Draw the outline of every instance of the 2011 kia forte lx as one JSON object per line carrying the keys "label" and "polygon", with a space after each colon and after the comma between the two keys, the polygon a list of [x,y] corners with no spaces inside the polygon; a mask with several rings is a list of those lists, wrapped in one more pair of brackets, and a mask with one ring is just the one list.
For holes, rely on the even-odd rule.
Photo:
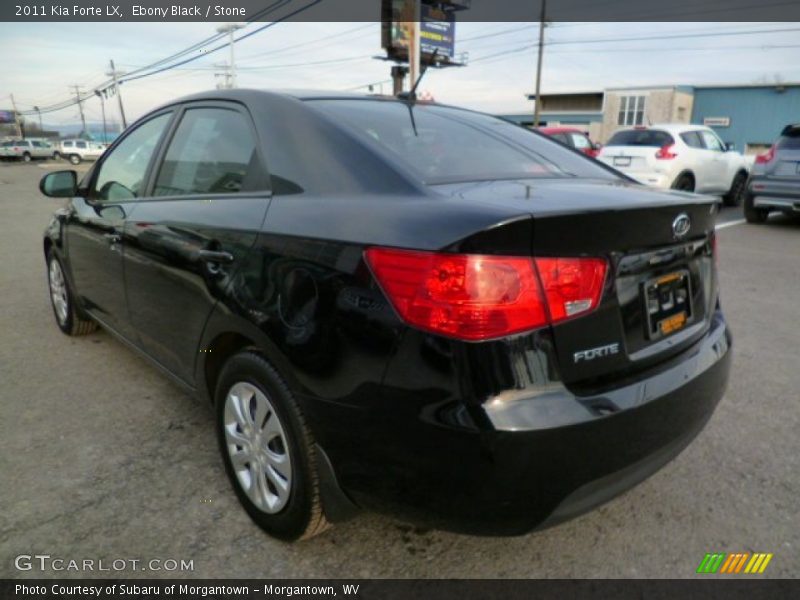
{"label": "2011 kia forte lx", "polygon": [[69,199],[47,228],[44,243],[51,299],[58,327],[69,335],[89,333],[98,323],[215,407],[219,446],[232,486],[253,521],[284,540],[309,536],[360,508],[385,512],[422,525],[478,534],[519,534],[575,516],[635,485],[677,455],[700,432],[723,394],[729,372],[731,338],[718,302],[713,201],[690,193],[651,191],[577,152],[536,133],[484,114],[405,99],[235,90],[191,96],[153,111],[128,129],[79,182],[71,170],[45,175],[40,186],[44,194]]}

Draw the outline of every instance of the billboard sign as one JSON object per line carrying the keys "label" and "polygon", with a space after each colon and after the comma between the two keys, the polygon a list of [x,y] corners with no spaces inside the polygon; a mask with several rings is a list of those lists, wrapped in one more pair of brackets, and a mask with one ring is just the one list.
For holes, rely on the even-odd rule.
{"label": "billboard sign", "polygon": [[15,117],[13,111],[4,110],[0,110],[0,124],[15,123]]}
{"label": "billboard sign", "polygon": [[[425,64],[429,64],[433,54],[436,50],[437,62],[442,59],[446,62],[454,57],[455,45],[455,11],[442,9],[448,3],[440,3],[436,5],[428,4],[422,1],[420,5],[420,37],[421,61]],[[383,0],[382,31],[382,45],[386,50],[389,58],[401,61],[408,60],[410,42],[413,35],[413,23],[415,16],[413,0]]]}

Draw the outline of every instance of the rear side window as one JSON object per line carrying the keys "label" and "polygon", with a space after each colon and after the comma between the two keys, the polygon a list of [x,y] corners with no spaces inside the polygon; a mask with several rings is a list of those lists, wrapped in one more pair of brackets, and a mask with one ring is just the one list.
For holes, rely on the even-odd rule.
{"label": "rear side window", "polygon": [[800,150],[800,127],[795,127],[789,128],[787,127],[783,132],[781,137],[777,140],[776,147],[779,149]]}
{"label": "rear side window", "polygon": [[630,130],[620,131],[612,135],[606,146],[632,146],[655,147],[659,148],[664,146],[674,144],[674,139],[669,133],[660,130],[645,129],[641,130]]}
{"label": "rear side window", "polygon": [[73,142],[69,141],[66,141],[62,143],[65,148],[69,148],[73,147]]}
{"label": "rear side window", "polygon": [[158,175],[153,194],[157,196],[234,193],[255,188],[250,181],[256,178],[257,160],[255,141],[249,120],[240,112],[229,108],[189,108],[185,113],[171,141]]}
{"label": "rear side window", "polygon": [[679,134],[688,147],[699,149],[703,149],[704,147],[702,140],[698,131],[690,131]]}

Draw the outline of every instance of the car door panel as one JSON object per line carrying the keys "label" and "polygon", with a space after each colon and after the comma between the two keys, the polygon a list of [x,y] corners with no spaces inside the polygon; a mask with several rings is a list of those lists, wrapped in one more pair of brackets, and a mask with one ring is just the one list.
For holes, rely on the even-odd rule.
{"label": "car door panel", "polygon": [[132,341],[137,339],[129,318],[124,282],[123,262],[124,246],[124,223],[135,207],[146,180],[151,160],[161,137],[166,129],[172,113],[165,112],[131,128],[118,143],[103,162],[91,169],[81,186],[84,197],[73,198],[66,222],[66,240],[71,276],[81,304],[98,319],[124,337]]}
{"label": "car door panel", "polygon": [[200,340],[206,321],[256,239],[270,203],[270,194],[257,150],[256,135],[248,115],[236,107],[202,104],[184,109],[154,173],[150,197],[138,205],[135,214],[126,223],[125,276],[131,319],[145,351],[178,377],[191,384]]}

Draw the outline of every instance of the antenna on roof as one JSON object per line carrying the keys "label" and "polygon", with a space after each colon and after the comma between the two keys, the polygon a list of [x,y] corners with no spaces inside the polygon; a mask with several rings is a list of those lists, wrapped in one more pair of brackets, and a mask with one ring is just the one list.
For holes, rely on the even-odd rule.
{"label": "antenna on roof", "polygon": [[[405,100],[410,103],[415,103],[417,98],[416,91],[430,64],[424,69],[422,70],[419,76],[409,92],[401,92],[396,96],[400,99]],[[431,59],[431,65],[435,64],[436,58],[439,50],[437,47],[432,54]]]}

